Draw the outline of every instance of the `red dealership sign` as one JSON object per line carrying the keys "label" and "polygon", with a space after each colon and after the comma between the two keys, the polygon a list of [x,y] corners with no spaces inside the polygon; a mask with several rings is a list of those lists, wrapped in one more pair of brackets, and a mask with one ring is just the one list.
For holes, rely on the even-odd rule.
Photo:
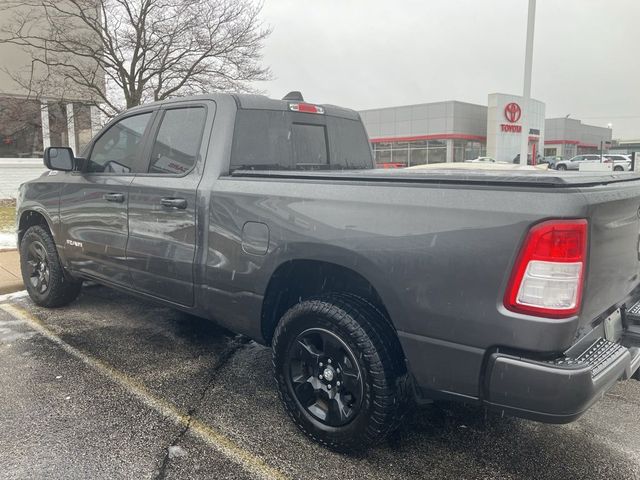
{"label": "red dealership sign", "polygon": [[514,123],[518,121],[521,117],[521,109],[519,105],[515,102],[511,102],[506,105],[504,109],[504,113],[505,117],[510,123]]}

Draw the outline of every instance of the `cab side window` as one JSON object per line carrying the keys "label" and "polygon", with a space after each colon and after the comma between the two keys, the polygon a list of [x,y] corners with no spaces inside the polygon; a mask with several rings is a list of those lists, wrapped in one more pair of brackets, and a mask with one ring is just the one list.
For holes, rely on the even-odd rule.
{"label": "cab side window", "polygon": [[204,107],[189,107],[187,108],[176,108],[165,111],[162,121],[153,145],[149,173],[158,173],[172,175],[181,175],[190,171],[195,165],[200,149],[206,116],[206,111]]}
{"label": "cab side window", "polygon": [[147,112],[122,119],[113,125],[95,142],[87,163],[86,171],[90,173],[118,173],[123,174],[134,173],[134,164],[139,157],[144,144],[144,134],[152,117],[152,112]]}

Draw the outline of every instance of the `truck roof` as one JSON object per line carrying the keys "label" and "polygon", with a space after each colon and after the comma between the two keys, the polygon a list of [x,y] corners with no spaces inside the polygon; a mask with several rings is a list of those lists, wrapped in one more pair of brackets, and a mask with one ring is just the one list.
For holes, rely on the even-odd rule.
{"label": "truck roof", "polygon": [[232,98],[240,109],[254,109],[271,110],[290,111],[290,104],[299,103],[308,103],[323,107],[326,115],[336,116],[355,120],[359,119],[359,114],[355,110],[341,107],[329,104],[320,104],[311,102],[290,100],[274,99],[268,97],[264,95],[235,93],[217,93],[184,97],[177,97],[150,103],[130,109],[132,110],[153,105],[160,105],[169,104],[174,102],[187,101],[208,100],[215,101],[224,97],[228,98]]}

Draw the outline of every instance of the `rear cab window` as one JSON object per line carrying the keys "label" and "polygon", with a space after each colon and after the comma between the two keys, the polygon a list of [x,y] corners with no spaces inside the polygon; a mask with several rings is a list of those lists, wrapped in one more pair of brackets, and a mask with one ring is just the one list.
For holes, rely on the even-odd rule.
{"label": "rear cab window", "polygon": [[239,109],[237,113],[231,157],[230,171],[239,170],[321,170],[372,169],[374,165],[369,143],[362,123],[358,120],[329,115],[258,109]]}

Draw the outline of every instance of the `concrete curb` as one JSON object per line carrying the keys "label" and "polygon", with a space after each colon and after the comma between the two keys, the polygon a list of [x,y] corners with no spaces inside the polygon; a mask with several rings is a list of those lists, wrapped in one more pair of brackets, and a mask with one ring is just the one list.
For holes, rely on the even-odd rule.
{"label": "concrete curb", "polygon": [[3,295],[16,292],[23,290],[24,290],[24,286],[22,282],[23,281],[17,281],[15,282],[7,282],[0,284],[0,295]]}
{"label": "concrete curb", "polygon": [[19,291],[24,289],[19,263],[19,255],[17,249],[13,248],[14,249],[0,249],[0,295],[3,295]]}

